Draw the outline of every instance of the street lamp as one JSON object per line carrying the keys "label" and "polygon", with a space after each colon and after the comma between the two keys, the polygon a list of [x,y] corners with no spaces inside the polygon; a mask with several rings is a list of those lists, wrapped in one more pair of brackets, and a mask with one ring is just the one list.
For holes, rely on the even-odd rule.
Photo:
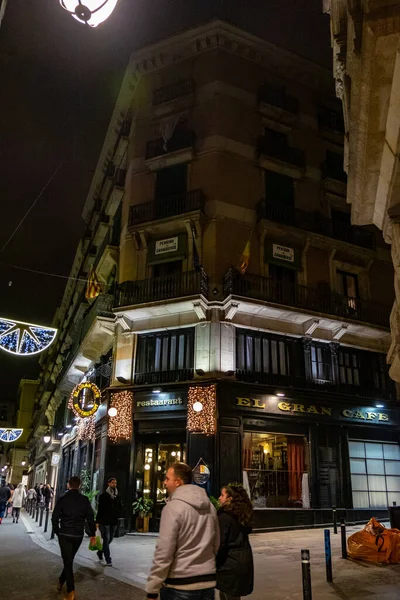
{"label": "street lamp", "polygon": [[82,23],[92,27],[96,27],[107,19],[112,13],[118,1],[119,0],[82,0],[59,0],[62,7],[77,20]]}
{"label": "street lamp", "polygon": [[22,466],[25,466],[26,465],[26,461],[25,458],[24,458],[21,463]]}
{"label": "street lamp", "polygon": [[48,431],[44,434],[43,438],[43,442],[46,444],[48,444],[51,440],[51,433],[52,432]]}

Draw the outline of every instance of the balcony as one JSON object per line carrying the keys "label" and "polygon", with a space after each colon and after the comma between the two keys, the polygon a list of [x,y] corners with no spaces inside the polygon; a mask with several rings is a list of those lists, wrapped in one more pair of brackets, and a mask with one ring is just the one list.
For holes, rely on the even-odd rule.
{"label": "balcony", "polygon": [[204,202],[205,198],[202,190],[194,190],[186,193],[162,198],[157,200],[136,205],[130,207],[129,216],[129,226],[134,226],[143,223],[185,214],[194,211],[204,211]]}
{"label": "balcony", "polygon": [[91,327],[95,320],[99,317],[115,318],[112,312],[114,301],[113,295],[109,294],[100,294],[91,305],[85,313],[80,337],[81,341],[84,339]]}
{"label": "balcony", "polygon": [[375,237],[374,233],[363,228],[336,221],[323,217],[317,212],[304,211],[284,204],[278,201],[262,199],[259,203],[257,208],[258,218],[281,223],[335,239],[371,250],[375,250]]}
{"label": "balcony", "polygon": [[166,103],[179,98],[192,94],[194,91],[194,83],[192,79],[187,79],[163,87],[158,89],[154,91],[153,96],[153,106],[157,106],[161,104]]}
{"label": "balcony", "polygon": [[280,86],[276,86],[269,84],[264,84],[259,89],[258,98],[260,103],[267,104],[269,105],[297,115],[299,111],[299,104],[297,98],[286,95],[284,87]]}
{"label": "balcony", "polygon": [[306,165],[305,153],[301,149],[282,144],[276,144],[275,141],[266,136],[260,136],[258,143],[258,152],[260,155],[264,155],[295,166],[299,168],[304,169]]}
{"label": "balcony", "polygon": [[271,373],[237,369],[236,374],[237,380],[248,383],[270,385],[276,388],[281,389],[289,388],[300,390],[313,390],[317,392],[329,393],[363,398],[367,399],[396,400],[396,391],[394,385],[392,389],[375,388],[370,386],[361,386],[346,384],[336,383],[329,381],[317,381],[309,379],[305,377],[290,375],[283,375]]}
{"label": "balcony", "polygon": [[136,373],[134,379],[134,383],[137,385],[149,384],[153,384],[171,383],[192,380],[194,377],[194,369],[181,369],[177,370],[159,371],[154,372],[142,373]]}
{"label": "balcony", "polygon": [[139,281],[127,281],[117,286],[116,301],[116,307],[123,307],[171,299],[177,299],[190,296],[202,295],[208,298],[208,278],[204,271],[189,271],[187,272]]}
{"label": "balcony", "polygon": [[377,325],[385,328],[389,328],[389,318],[391,307],[372,302],[346,296],[333,292],[327,292],[319,289],[301,285],[285,283],[266,277],[250,274],[240,275],[235,269],[230,269],[224,278],[224,291],[225,297],[232,295],[241,296],[246,298],[262,300],[274,304],[283,305],[333,316]]}
{"label": "balcony", "polygon": [[146,160],[152,159],[157,157],[166,155],[177,151],[195,147],[194,146],[195,142],[195,135],[193,131],[185,127],[180,128],[178,124],[171,139],[166,142],[162,137],[148,142],[146,148]]}

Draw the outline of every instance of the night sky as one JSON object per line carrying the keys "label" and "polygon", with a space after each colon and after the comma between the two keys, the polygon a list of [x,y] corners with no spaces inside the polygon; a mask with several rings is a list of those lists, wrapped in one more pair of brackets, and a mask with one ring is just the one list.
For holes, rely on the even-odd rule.
{"label": "night sky", "polygon": [[[76,22],[60,6],[58,0],[10,0],[0,32],[0,64],[1,90],[0,133],[1,137],[0,202],[1,212],[0,249],[4,244],[55,170],[60,169],[11,242],[0,255],[0,316],[51,326],[54,313],[61,299],[66,280],[15,269],[11,265],[67,276],[71,267],[77,245],[84,229],[81,213],[124,72],[132,50],[185,28],[205,22],[214,16],[219,16],[270,41],[299,53],[330,68],[331,58],[328,15],[322,15],[322,0],[120,0],[111,18],[96,29],[89,29]],[[37,358],[15,357],[0,350],[1,400],[14,399],[20,377],[34,378],[38,373]]]}

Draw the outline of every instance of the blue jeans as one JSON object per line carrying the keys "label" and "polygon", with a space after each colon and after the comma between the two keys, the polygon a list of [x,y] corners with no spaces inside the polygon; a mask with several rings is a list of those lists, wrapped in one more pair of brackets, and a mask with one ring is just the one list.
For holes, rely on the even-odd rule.
{"label": "blue jeans", "polygon": [[181,590],[167,587],[163,587],[160,591],[160,599],[163,600],[214,600],[214,588],[207,589],[201,590]]}
{"label": "blue jeans", "polygon": [[103,548],[102,553],[103,553],[107,563],[111,562],[110,548],[109,547],[114,538],[115,533],[118,526],[108,525],[100,525],[99,527],[102,535],[103,543]]}
{"label": "blue jeans", "polygon": [[0,518],[2,519],[4,516],[6,509],[7,504],[3,502],[1,503],[0,504]]}

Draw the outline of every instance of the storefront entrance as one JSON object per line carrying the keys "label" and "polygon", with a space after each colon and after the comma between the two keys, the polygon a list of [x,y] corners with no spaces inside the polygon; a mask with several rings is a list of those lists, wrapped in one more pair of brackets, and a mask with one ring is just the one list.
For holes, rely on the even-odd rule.
{"label": "storefront entrance", "polygon": [[162,509],[165,504],[166,495],[166,491],[164,487],[164,481],[169,465],[175,462],[186,462],[186,431],[169,434],[144,434],[138,439],[136,469],[136,492],[137,496],[142,496],[153,500],[152,524],[152,528],[156,526],[160,519]]}

